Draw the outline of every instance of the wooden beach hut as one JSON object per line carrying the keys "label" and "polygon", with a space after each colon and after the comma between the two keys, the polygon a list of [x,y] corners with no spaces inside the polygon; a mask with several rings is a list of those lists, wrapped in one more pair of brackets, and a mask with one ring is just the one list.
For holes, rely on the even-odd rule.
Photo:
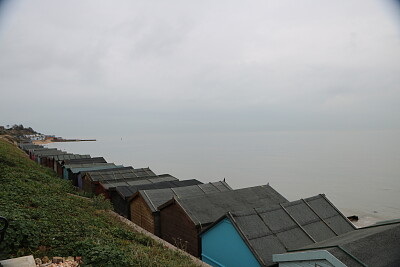
{"label": "wooden beach hut", "polygon": [[169,176],[176,179],[170,181],[166,181],[164,177],[158,176],[160,177],[150,178],[143,180],[125,182],[129,185],[127,186],[119,186],[119,183],[114,183],[112,187],[108,188],[109,193],[111,201],[113,205],[115,211],[121,215],[129,219],[131,218],[130,213],[130,207],[129,205],[130,199],[134,194],[140,190],[160,189],[167,188],[171,188],[196,185],[203,183],[195,179],[187,180],[180,181],[174,177]]}
{"label": "wooden beach hut", "polygon": [[284,253],[289,250],[298,248],[335,237],[345,233],[354,231],[355,227],[323,194],[317,196],[277,205],[269,205],[241,210],[228,212],[200,234],[202,247],[201,256],[203,261],[213,266],[247,266],[251,267],[268,266],[274,266],[272,255],[278,253]]}
{"label": "wooden beach hut", "polygon": [[[38,152],[42,150],[49,150],[49,148],[45,147],[38,147],[34,148],[29,148],[27,151],[28,156],[29,154],[30,159],[34,160],[34,153],[35,151]],[[51,150],[57,150],[56,148],[52,148]]]}
{"label": "wooden beach hut", "polygon": [[272,255],[275,264],[279,264],[279,267],[294,266],[298,267],[319,266],[325,266],[344,267],[348,266],[361,267],[370,266],[377,267],[400,266],[400,244],[399,240],[400,234],[400,220],[395,220],[390,222],[382,223],[350,231],[336,237],[303,247],[298,249],[290,250],[286,253]]}
{"label": "wooden beach hut", "polygon": [[64,177],[64,166],[68,165],[81,164],[86,164],[103,163],[107,163],[107,161],[102,157],[90,157],[88,158],[83,158],[69,159],[65,159],[58,163],[57,169],[57,173],[60,177]]}
{"label": "wooden beach hut", "polygon": [[259,186],[197,196],[185,197],[175,197],[166,203],[159,207],[160,212],[161,238],[184,249],[189,253],[197,257],[201,255],[201,249],[199,233],[208,227],[227,212],[234,210],[239,210],[288,202],[289,201],[280,194],[269,185]]}
{"label": "wooden beach hut", "polygon": [[88,158],[81,158],[69,159],[65,159],[61,162],[63,166],[64,165],[81,164],[99,163],[107,163],[107,161],[102,157],[92,157]]}
{"label": "wooden beach hut", "polygon": [[47,167],[52,168],[50,169],[54,170],[54,163],[58,157],[58,156],[63,155],[74,155],[71,153],[65,152],[67,153],[56,155],[51,155],[47,156]]}
{"label": "wooden beach hut", "polygon": [[[104,179],[113,179],[114,176],[125,174],[127,175],[131,174],[131,176],[136,177],[138,176],[135,173],[134,168],[131,166],[126,166],[128,167],[123,167],[119,168],[102,170],[97,170],[86,172],[82,175],[80,181],[78,181],[79,185],[80,188],[84,189],[84,191],[93,193],[95,195],[98,183],[98,182]],[[136,171],[139,172],[139,170]]]}
{"label": "wooden beach hut", "polygon": [[[82,187],[84,191],[93,193],[97,195],[102,193],[106,198],[110,198],[109,197],[107,189],[110,188],[107,186],[101,186],[100,183],[106,183],[107,180],[110,183],[115,182],[130,181],[143,180],[149,177],[158,177],[150,168],[139,168],[135,169],[132,167],[129,168],[115,169],[109,170],[90,172],[86,173],[82,179]],[[176,179],[175,177],[171,179]]]}
{"label": "wooden beach hut", "polygon": [[24,151],[25,153],[29,154],[29,150],[32,149],[36,149],[43,148],[45,147],[41,145],[37,145],[30,143],[22,143],[18,144],[18,147]]}
{"label": "wooden beach hut", "polygon": [[113,163],[95,163],[91,164],[85,164],[69,165],[65,165],[64,168],[64,178],[72,181],[73,186],[78,186],[78,176],[80,172],[84,172],[96,170],[103,170],[107,169],[120,168],[124,166],[122,165],[116,165]]}
{"label": "wooden beach hut", "polygon": [[200,184],[191,186],[148,190],[141,190],[134,194],[131,199],[130,204],[131,221],[135,223],[150,232],[160,237],[160,219],[158,207],[166,202],[174,196],[179,197],[203,195],[232,190],[228,184],[222,181],[204,184]]}
{"label": "wooden beach hut", "polygon": [[58,154],[62,154],[67,152],[65,152],[57,149],[55,150],[48,150],[36,151],[34,152],[35,162],[36,162],[41,165],[45,165],[44,164],[46,161],[46,157],[47,155]]}
{"label": "wooden beach hut", "polygon": [[75,184],[78,188],[80,184],[81,186],[83,185],[78,183],[82,181],[81,177],[86,174],[87,171],[93,171],[106,170],[115,169],[126,168],[122,165],[116,165],[113,163],[104,163],[102,164],[92,164],[79,167],[70,168],[68,171],[68,179],[71,179],[74,186]]}
{"label": "wooden beach hut", "polygon": [[110,198],[110,193],[109,193],[111,189],[115,189],[118,186],[126,186],[140,184],[151,184],[154,179],[159,179],[163,181],[177,181],[178,179],[168,174],[160,174],[162,175],[143,177],[133,178],[117,180],[107,180],[99,182],[99,183],[96,190],[96,194],[103,194],[106,198]]}
{"label": "wooden beach hut", "polygon": [[36,155],[39,163],[43,166],[44,166],[48,167],[48,163],[49,157],[56,155],[68,154],[67,153],[67,152],[59,150],[54,150],[56,151],[42,151]]}
{"label": "wooden beach hut", "polygon": [[161,174],[159,175],[143,177],[140,177],[144,179],[126,178],[119,179],[105,180],[99,181],[99,185],[101,188],[100,190],[101,192],[105,190],[108,191],[113,191],[118,187],[131,186],[135,186],[143,184],[150,184],[162,182],[173,181],[178,181],[179,179],[169,174]]}
{"label": "wooden beach hut", "polygon": [[42,151],[55,151],[59,149],[53,148],[35,148],[33,149],[29,149],[29,155],[30,159],[38,163],[36,159],[36,155],[40,153]]}
{"label": "wooden beach hut", "polygon": [[71,154],[66,153],[68,154],[56,155],[50,158],[50,162],[49,164],[57,174],[58,172],[58,166],[60,166],[61,171],[62,169],[61,162],[64,160],[71,159],[90,158],[92,157],[89,155]]}

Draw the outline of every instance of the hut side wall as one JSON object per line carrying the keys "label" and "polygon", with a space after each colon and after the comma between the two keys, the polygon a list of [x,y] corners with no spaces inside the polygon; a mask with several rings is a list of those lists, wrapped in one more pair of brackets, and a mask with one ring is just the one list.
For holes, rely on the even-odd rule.
{"label": "hut side wall", "polygon": [[95,190],[95,194],[98,195],[103,194],[106,199],[110,199],[109,191],[107,190],[100,184],[100,183],[96,185]]}
{"label": "hut side wall", "polygon": [[261,266],[257,259],[247,245],[229,219],[225,218],[210,229],[201,236],[201,243],[202,249],[201,253],[203,261],[213,266],[221,266],[217,264],[225,266],[236,266],[257,267]]}
{"label": "hut side wall", "polygon": [[115,190],[110,190],[109,192],[112,204],[113,204],[114,210],[116,212],[122,216],[123,216],[126,218],[130,219],[130,214],[129,203],[122,198]]}
{"label": "hut side wall", "polygon": [[58,174],[58,170],[57,165],[58,167],[57,162],[57,160],[54,160],[53,165],[52,167],[54,171]]}
{"label": "hut side wall", "polygon": [[145,229],[150,232],[156,235],[155,231],[154,218],[152,211],[148,206],[144,199],[139,195],[136,198],[131,201],[130,206],[131,217],[131,221]]}
{"label": "hut side wall", "polygon": [[161,238],[174,245],[186,251],[194,256],[199,257],[200,255],[200,248],[199,244],[198,231],[196,227],[193,223],[188,217],[182,208],[175,203],[163,208],[160,212],[160,222]]}
{"label": "hut side wall", "polygon": [[57,173],[59,177],[63,178],[63,173],[64,173],[62,165],[59,163],[57,163]]}
{"label": "hut side wall", "polygon": [[96,194],[95,193],[95,186],[96,186],[90,179],[87,175],[84,175],[82,178],[82,188],[85,192],[90,193]]}
{"label": "hut side wall", "polygon": [[54,160],[55,162],[54,158],[55,157],[48,159],[48,163],[47,167],[52,168],[50,169],[54,169]]}

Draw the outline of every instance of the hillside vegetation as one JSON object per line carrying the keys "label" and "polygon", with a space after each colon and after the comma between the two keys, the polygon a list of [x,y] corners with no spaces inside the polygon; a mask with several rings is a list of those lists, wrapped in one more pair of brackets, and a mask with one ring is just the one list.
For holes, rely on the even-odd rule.
{"label": "hillside vegetation", "polygon": [[195,266],[190,258],[172,250],[167,249],[146,236],[129,230],[126,225],[112,218],[108,213],[100,210],[110,205],[102,199],[90,201],[70,195],[74,193],[74,189],[70,183],[57,177],[50,169],[42,167],[32,161],[18,148],[4,140],[0,139],[0,215],[9,219],[10,223],[5,239],[0,245],[0,259],[3,259],[32,254],[36,257],[51,256],[82,256],[85,266]]}
{"label": "hillside vegetation", "polygon": [[19,125],[15,124],[12,126],[7,125],[7,127],[1,126],[0,124],[0,135],[4,135],[21,136],[25,135],[38,134],[37,132],[30,127],[25,127],[21,124]]}

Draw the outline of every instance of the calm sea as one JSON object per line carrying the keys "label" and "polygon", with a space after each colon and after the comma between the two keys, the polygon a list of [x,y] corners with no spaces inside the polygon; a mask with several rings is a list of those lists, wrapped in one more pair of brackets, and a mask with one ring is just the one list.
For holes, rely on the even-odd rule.
{"label": "calm sea", "polygon": [[365,222],[400,218],[400,131],[344,132],[281,132],[229,133],[163,134],[100,136],[89,136],[98,140],[97,142],[56,143],[49,145],[69,152],[102,156],[108,161],[135,167],[149,167],[158,174],[168,173],[180,179],[194,178],[206,182],[224,179],[235,189],[269,183],[290,201],[323,193],[346,215],[359,215]]}

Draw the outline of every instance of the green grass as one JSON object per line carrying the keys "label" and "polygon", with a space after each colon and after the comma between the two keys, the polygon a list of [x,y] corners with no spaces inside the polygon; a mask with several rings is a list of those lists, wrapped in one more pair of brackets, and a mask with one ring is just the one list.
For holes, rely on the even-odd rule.
{"label": "green grass", "polygon": [[32,254],[36,257],[49,256],[82,256],[86,266],[196,266],[189,258],[175,251],[165,248],[151,239],[141,234],[131,231],[127,226],[113,218],[108,213],[100,210],[110,206],[101,199],[89,201],[69,195],[75,191],[70,183],[55,176],[54,172],[31,161],[23,152],[13,145],[0,139],[0,215],[9,219],[10,223],[5,239],[0,245],[0,259],[10,258]]}

